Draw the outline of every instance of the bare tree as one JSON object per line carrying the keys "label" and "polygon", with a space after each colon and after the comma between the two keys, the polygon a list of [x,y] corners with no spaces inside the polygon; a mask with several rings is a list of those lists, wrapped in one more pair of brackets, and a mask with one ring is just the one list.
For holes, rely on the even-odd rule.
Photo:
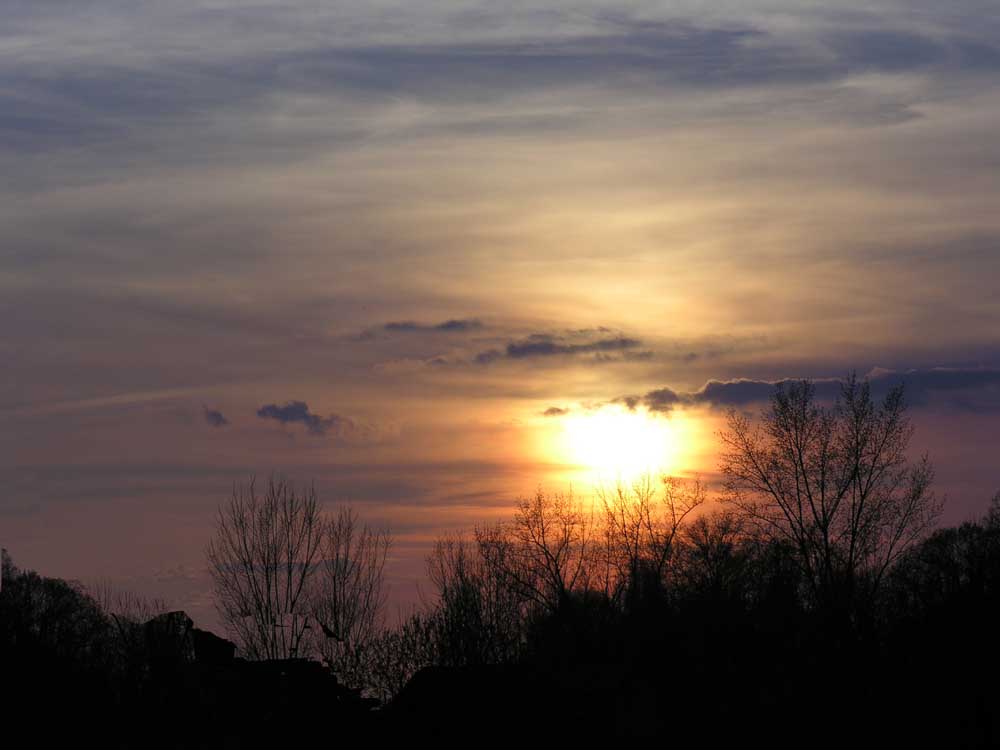
{"label": "bare tree", "polygon": [[930,488],[933,472],[926,455],[911,465],[906,454],[913,429],[907,416],[902,385],[892,388],[879,406],[872,402],[869,383],[852,375],[843,383],[840,397],[831,408],[816,404],[814,386],[806,381],[778,385],[770,407],[757,424],[734,410],[730,411],[727,429],[722,432],[723,452],[721,466],[725,479],[726,500],[764,533],[793,545],[815,601],[823,606],[851,609],[863,593],[872,594],[880,585],[885,573],[902,552],[930,530],[942,509]]}
{"label": "bare tree", "polygon": [[746,522],[742,515],[729,508],[698,516],[684,530],[680,553],[681,577],[689,590],[698,592],[702,596],[718,599],[725,595],[739,595],[740,578],[745,576],[745,568],[751,545],[744,530]]}
{"label": "bare tree", "polygon": [[612,489],[599,488],[598,495],[604,510],[606,573],[606,591],[612,600],[620,603],[623,599],[641,596],[643,586],[661,586],[676,551],[675,541],[686,520],[706,500],[706,488],[700,480],[685,481],[676,477],[663,476],[657,481],[652,475],[646,475],[629,484],[619,482]]}
{"label": "bare tree", "polygon": [[107,578],[87,584],[85,591],[98,605],[112,627],[109,639],[109,656],[115,658],[126,679],[135,685],[140,678],[136,673],[140,672],[146,656],[146,645],[142,625],[155,617],[168,611],[168,604],[160,598],[150,598],[116,586]]}
{"label": "bare tree", "polygon": [[276,659],[300,656],[309,622],[309,585],[315,574],[322,543],[324,525],[314,488],[298,490],[283,478],[271,477],[263,493],[259,495],[253,477],[247,484],[235,485],[229,502],[219,510],[215,537],[210,543],[207,555],[216,595],[216,605],[227,630],[247,657],[255,659]]}
{"label": "bare tree", "polygon": [[118,587],[109,579],[104,578],[86,585],[86,592],[96,601],[103,611],[119,629],[129,624],[141,624],[168,611],[167,601],[157,598],[152,598]]}
{"label": "bare tree", "polygon": [[415,612],[402,619],[397,626],[383,630],[371,643],[369,649],[369,681],[368,688],[372,695],[384,703],[395,697],[420,669],[439,663],[434,617],[419,612]]}
{"label": "bare tree", "polygon": [[582,503],[571,494],[546,494],[540,491],[533,496],[520,499],[512,522],[476,530],[476,538],[485,560],[504,584],[541,609],[550,612],[557,612],[569,602],[573,593],[589,589],[598,551],[595,522],[592,511],[584,508]]}
{"label": "bare tree", "polygon": [[488,564],[481,545],[461,537],[446,537],[437,540],[427,561],[428,575],[436,590],[437,596],[431,610],[439,663],[450,666],[460,666],[503,663],[515,660],[522,645],[526,599],[516,588],[509,586],[502,567]]}
{"label": "bare tree", "polygon": [[357,514],[350,508],[342,508],[326,525],[321,549],[322,557],[312,593],[311,614],[320,626],[318,633],[314,628],[315,649],[344,683],[357,688],[365,687],[369,678],[369,649],[383,628],[387,590],[384,584],[384,570],[391,543],[388,531],[360,524]]}

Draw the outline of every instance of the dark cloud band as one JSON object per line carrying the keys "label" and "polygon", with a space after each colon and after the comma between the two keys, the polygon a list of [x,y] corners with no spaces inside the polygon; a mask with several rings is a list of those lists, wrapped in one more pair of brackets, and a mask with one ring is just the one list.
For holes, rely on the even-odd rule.
{"label": "dark cloud band", "polygon": [[[1000,409],[1000,369],[984,368],[928,368],[903,371],[876,369],[866,375],[874,397],[881,398],[894,386],[902,384],[908,401],[915,405],[927,404],[935,395],[947,397],[953,407],[971,409]],[[778,386],[789,384],[793,379],[774,380],[733,379],[725,381],[709,380],[701,389],[691,392],[678,392],[666,387],[650,391],[641,397],[632,395],[618,397],[611,402],[625,404],[630,410],[642,405],[653,412],[668,412],[681,405],[705,405],[713,407],[740,407],[767,402],[772,396]],[[822,400],[832,401],[840,395],[843,380],[834,378],[813,379],[816,396]]]}

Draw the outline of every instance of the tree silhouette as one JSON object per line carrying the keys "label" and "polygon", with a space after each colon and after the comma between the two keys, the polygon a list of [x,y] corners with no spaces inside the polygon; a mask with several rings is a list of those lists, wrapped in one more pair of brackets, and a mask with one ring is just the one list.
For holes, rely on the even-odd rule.
{"label": "tree silhouette", "polygon": [[606,538],[606,592],[614,602],[634,607],[646,596],[660,590],[677,549],[676,541],[687,519],[706,500],[706,487],[699,481],[686,482],[674,477],[663,476],[658,481],[648,474],[629,484],[619,482],[611,489],[601,488],[598,493],[604,512],[604,531]]}
{"label": "tree silhouette", "polygon": [[680,553],[681,577],[686,588],[700,598],[716,601],[727,600],[742,602],[746,597],[745,587],[751,552],[744,530],[745,521],[738,514],[727,509],[698,517],[684,530]]}
{"label": "tree silhouette", "polygon": [[437,540],[427,560],[427,573],[436,590],[431,617],[438,663],[449,666],[467,666],[510,662],[516,659],[522,645],[527,600],[515,587],[509,586],[501,567],[489,564],[480,543],[459,537],[445,537]]}
{"label": "tree silhouette", "polygon": [[319,631],[313,629],[314,649],[346,684],[359,688],[366,686],[370,674],[369,653],[371,645],[383,628],[383,614],[387,593],[384,583],[384,570],[391,542],[388,532],[361,523],[352,508],[342,508],[324,527],[320,563],[311,591],[310,613],[319,626]]}
{"label": "tree silhouette", "polygon": [[370,645],[368,659],[368,691],[384,703],[391,701],[420,669],[440,663],[433,616],[415,611],[394,627],[384,629]]}
{"label": "tree silhouette", "polygon": [[597,531],[593,513],[571,494],[549,494],[539,491],[533,496],[519,499],[513,520],[507,523],[477,529],[476,538],[486,563],[506,586],[542,610],[555,613],[570,603],[572,592],[588,588],[595,569],[598,547]]}
{"label": "tree silhouette", "polygon": [[227,629],[245,656],[254,659],[278,659],[300,656],[309,624],[309,586],[316,572],[323,539],[324,526],[314,488],[298,490],[283,478],[270,477],[263,494],[258,494],[253,477],[247,484],[235,485],[229,502],[219,510],[215,537],[210,543],[207,555],[216,595],[216,606]]}
{"label": "tree silhouette", "polygon": [[942,508],[929,487],[934,474],[926,455],[911,465],[906,454],[913,428],[907,416],[902,384],[892,388],[878,406],[873,402],[869,383],[852,375],[844,381],[838,400],[830,407],[817,404],[814,386],[807,381],[778,384],[770,407],[756,424],[736,410],[729,411],[727,428],[721,434],[723,449],[721,468],[725,478],[726,500],[765,535],[790,543],[794,547],[813,601],[821,607],[849,611],[877,591],[888,569],[904,551],[931,529]]}

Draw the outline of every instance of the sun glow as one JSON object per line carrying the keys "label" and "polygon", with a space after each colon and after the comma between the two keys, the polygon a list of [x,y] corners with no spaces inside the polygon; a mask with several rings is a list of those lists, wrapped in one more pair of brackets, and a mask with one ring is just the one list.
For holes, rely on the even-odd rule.
{"label": "sun glow", "polygon": [[590,475],[590,479],[601,481],[633,480],[644,474],[675,473],[680,469],[680,456],[683,451],[681,418],[657,416],[641,410],[631,411],[623,407],[608,406],[595,411],[564,418],[561,451],[567,460],[584,468]]}

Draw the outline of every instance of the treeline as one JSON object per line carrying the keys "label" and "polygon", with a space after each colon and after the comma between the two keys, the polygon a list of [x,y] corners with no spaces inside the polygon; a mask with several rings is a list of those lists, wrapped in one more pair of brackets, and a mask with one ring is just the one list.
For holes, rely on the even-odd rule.
{"label": "treeline", "polygon": [[194,641],[201,661],[177,648],[158,659],[148,623],[173,622],[153,605],[131,597],[97,596],[73,584],[20,570],[5,555],[0,603],[0,662],[3,666],[5,713],[42,737],[101,738],[108,747],[206,747],[226,736],[233,747],[258,746],[259,739],[326,738],[326,722],[337,720],[337,736],[395,738],[433,736],[458,740],[489,728],[492,737],[609,738],[668,738],[714,742],[768,739],[772,744],[929,741],[955,746],[990,746],[1000,739],[998,672],[1000,657],[1000,494],[982,518],[934,532],[900,556],[873,598],[847,612],[827,609],[814,598],[794,547],[759,532],[731,510],[683,515],[703,498],[700,486],[668,482],[657,487],[644,483],[605,498],[603,518],[571,497],[540,494],[521,502],[512,521],[460,538],[439,539],[427,561],[434,594],[422,610],[374,635],[363,654],[354,654],[349,681],[382,700],[382,710],[334,680],[329,686],[309,673],[311,695],[288,701],[288,688],[259,672],[235,671],[217,642]]}
{"label": "treeline", "polygon": [[[731,510],[714,511],[681,523],[684,509],[697,504],[698,490],[667,482],[656,495],[645,482],[631,491],[614,493],[600,522],[589,527],[590,512],[568,498],[540,495],[522,502],[512,523],[478,530],[471,538],[439,540],[427,564],[435,590],[434,604],[384,635],[376,653],[397,659],[398,684],[382,684],[373,671],[373,684],[388,695],[422,667],[433,666],[396,699],[403,726],[416,722],[443,736],[513,716],[526,725],[547,727],[558,736],[668,737],[717,742],[762,739],[775,744],[801,743],[935,741],[951,746],[989,746],[1000,741],[1000,639],[1000,494],[982,519],[938,530],[904,551],[880,581],[853,582],[854,594],[816,592],[794,545],[762,530]],[[497,733],[515,735],[517,728],[500,724]]]}
{"label": "treeline", "polygon": [[[75,732],[90,735],[94,722],[106,712],[114,713],[140,691],[145,669],[141,623],[156,612],[156,604],[126,595],[118,597],[105,588],[103,602],[97,591],[88,592],[81,585],[19,569],[4,549],[0,574],[0,671],[5,733],[20,730],[42,744],[54,736],[71,737]],[[120,727],[120,721],[101,728],[101,737],[113,736]]]}
{"label": "treeline", "polygon": [[368,730],[366,720],[374,704],[342,685],[328,669],[312,660],[251,661],[236,657],[234,644],[210,632],[197,629],[183,612],[167,612],[163,603],[116,590],[105,584],[89,587],[19,569],[4,550],[0,598],[0,735],[13,746],[135,748],[268,748],[321,738],[327,721],[336,721],[339,739],[359,738]]}
{"label": "treeline", "polygon": [[[265,731],[273,738],[326,736],[324,722],[337,719],[340,735],[468,737],[489,725],[492,737],[512,737],[526,731],[555,738],[670,738],[721,742],[763,738],[775,744],[807,743],[934,741],[951,746],[990,746],[1000,739],[998,672],[1000,658],[1000,494],[981,519],[938,530],[902,554],[874,596],[848,612],[827,610],[814,597],[792,546],[761,534],[730,510],[704,513],[680,522],[686,508],[698,506],[701,489],[676,483],[642,485],[609,498],[604,519],[570,497],[539,495],[523,501],[510,523],[483,528],[468,537],[440,539],[427,562],[434,595],[420,612],[375,634],[363,655],[355,654],[350,681],[385,701],[380,712],[357,695],[327,690],[321,702],[298,700],[282,714],[256,705],[244,694],[221,710],[194,715],[207,684],[217,691],[236,690],[248,673],[227,682],[178,671],[179,665],[157,666],[146,621],[158,611],[130,597],[96,596],[78,586],[17,569],[5,555],[0,603],[0,662],[3,666],[5,725],[22,720],[41,737],[101,737],[108,746],[208,747],[221,734],[253,747]],[[627,521],[613,528],[605,524],[611,516]],[[161,721],[168,726],[159,734],[148,732]],[[183,725],[192,735],[170,734]]]}
{"label": "treeline", "polygon": [[510,519],[436,541],[426,561],[430,592],[424,605],[397,623],[386,623],[383,569],[393,541],[387,531],[366,526],[350,509],[324,514],[314,491],[280,479],[238,485],[221,509],[208,557],[218,608],[233,644],[193,628],[187,617],[133,597],[96,592],[16,569],[5,556],[0,604],[0,650],[9,716],[31,717],[36,733],[102,734],[112,747],[238,747],[354,740],[407,742],[429,737],[451,742],[664,740],[715,745],[761,741],[773,746],[937,744],[956,747],[1000,744],[1000,493],[982,517],[948,529],[936,525],[942,506],[931,490],[932,470],[926,457],[911,462],[907,449],[911,433],[900,388],[874,404],[867,384],[849,377],[836,404],[816,404],[809,382],[778,386],[770,408],[756,422],[734,411],[722,436],[722,483],[714,497],[700,481],[649,477],[582,497],[541,492],[519,501]]}

